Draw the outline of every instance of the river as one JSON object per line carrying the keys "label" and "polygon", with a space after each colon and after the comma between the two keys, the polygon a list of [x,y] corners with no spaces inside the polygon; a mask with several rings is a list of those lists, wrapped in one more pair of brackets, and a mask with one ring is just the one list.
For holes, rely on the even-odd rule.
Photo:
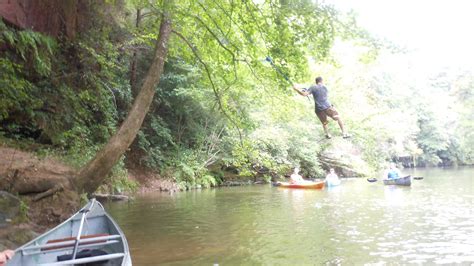
{"label": "river", "polygon": [[414,180],[411,187],[385,186],[379,181],[371,184],[364,179],[345,179],[340,186],[333,189],[313,190],[296,190],[277,188],[265,185],[200,190],[173,194],[162,193],[148,194],[128,203],[111,203],[106,205],[108,212],[114,217],[126,234],[129,243],[134,265],[237,265],[341,264],[410,263],[452,263],[474,264],[474,168],[445,169],[444,168],[404,171],[415,176],[423,176],[424,180]]}

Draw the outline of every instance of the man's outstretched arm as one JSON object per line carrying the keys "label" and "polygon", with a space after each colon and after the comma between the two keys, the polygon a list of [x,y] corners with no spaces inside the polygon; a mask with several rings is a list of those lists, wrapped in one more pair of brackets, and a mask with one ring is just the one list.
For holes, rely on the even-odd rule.
{"label": "man's outstretched arm", "polygon": [[305,91],[298,89],[293,83],[292,87],[297,93],[303,96],[308,96],[310,93],[310,91]]}

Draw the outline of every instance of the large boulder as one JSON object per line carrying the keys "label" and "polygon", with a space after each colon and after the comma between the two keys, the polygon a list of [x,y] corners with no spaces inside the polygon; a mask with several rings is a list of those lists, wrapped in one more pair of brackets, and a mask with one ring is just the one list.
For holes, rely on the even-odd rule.
{"label": "large boulder", "polygon": [[354,145],[351,141],[340,138],[334,138],[329,140],[318,157],[319,161],[324,169],[334,168],[337,174],[342,177],[362,177],[369,176],[373,171],[369,165],[362,159],[362,154],[361,149]]}
{"label": "large boulder", "polygon": [[20,211],[21,205],[21,200],[17,197],[5,191],[0,191],[0,227],[4,227],[10,224],[17,216],[21,215]]}

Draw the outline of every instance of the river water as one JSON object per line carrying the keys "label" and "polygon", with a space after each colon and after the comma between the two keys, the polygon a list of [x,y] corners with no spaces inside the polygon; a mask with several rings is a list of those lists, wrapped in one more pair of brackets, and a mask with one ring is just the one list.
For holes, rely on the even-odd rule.
{"label": "river water", "polygon": [[375,264],[379,263],[398,264],[420,263],[424,264],[441,263],[452,264],[456,263],[469,265],[474,263],[474,168],[444,169],[438,168],[412,171],[415,176],[423,176],[424,180],[413,180],[412,187],[384,186],[381,182],[369,183],[364,179],[345,179],[340,186],[332,189],[314,190],[296,190],[277,188],[266,185],[211,189],[171,194],[163,193],[149,194],[129,203],[112,203],[105,206],[125,232],[129,243],[134,265],[232,265],[349,264]]}

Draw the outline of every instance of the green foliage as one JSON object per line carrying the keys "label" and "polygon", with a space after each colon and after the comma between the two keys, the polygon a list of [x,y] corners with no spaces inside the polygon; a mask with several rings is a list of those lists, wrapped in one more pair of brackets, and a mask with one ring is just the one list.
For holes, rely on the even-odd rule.
{"label": "green foliage", "polygon": [[0,46],[5,46],[16,52],[3,55],[0,59],[0,97],[0,121],[7,119],[10,115],[24,116],[24,114],[30,117],[34,116],[35,109],[41,107],[43,103],[37,96],[37,87],[29,80],[35,78],[49,76],[51,72],[51,58],[56,47],[55,41],[51,38],[35,32],[29,31],[18,31],[9,28],[0,20]]}
{"label": "green foliage", "polygon": [[86,204],[89,202],[88,194],[86,193],[82,193],[80,196],[80,205],[84,206]]}
{"label": "green foliage", "polygon": [[[305,122],[311,118],[294,116],[287,119],[290,121],[281,121],[278,115],[281,109],[276,108],[271,110],[255,108],[254,115],[259,126],[255,129],[243,140],[242,144],[239,144],[239,139],[235,136],[226,140],[228,146],[232,147],[231,153],[223,158],[225,164],[237,167],[241,176],[256,176],[259,166],[264,166],[279,174],[287,173],[294,167],[301,167],[303,175],[315,177],[322,175],[322,170],[319,165],[317,157],[321,149],[321,145],[316,139],[321,138],[322,133],[315,134],[316,123]],[[300,112],[307,106],[296,105],[299,110],[293,110],[295,113]]]}
{"label": "green foliage", "polygon": [[[293,79],[300,79],[308,75],[308,56],[314,57],[319,61],[327,59],[333,43],[342,27],[335,25],[341,22],[339,14],[331,7],[317,4],[311,1],[226,2],[206,1],[180,1],[168,6],[160,2],[130,1],[125,4],[123,12],[116,14],[117,23],[106,21],[100,6],[90,5],[98,8],[92,20],[96,26],[84,32],[73,42],[60,42],[54,58],[49,61],[45,59],[36,64],[45,74],[48,67],[40,68],[53,60],[50,76],[41,75],[29,86],[24,85],[25,104],[15,99],[7,106],[36,106],[25,119],[13,121],[20,128],[29,127],[40,135],[36,140],[49,143],[72,165],[79,167],[89,160],[114,131],[118,122],[124,118],[132,101],[132,91],[129,85],[130,63],[136,60],[137,88],[142,81],[152,58],[151,52],[156,38],[159,20],[151,10],[169,10],[172,16],[175,33],[169,44],[169,56],[151,109],[128,157],[140,166],[168,173],[184,186],[213,186],[222,181],[209,173],[208,167],[223,164],[231,164],[239,169],[241,176],[252,176],[256,174],[254,165],[264,166],[282,174],[295,165],[301,165],[309,175],[318,175],[321,171],[316,157],[321,147],[306,138],[314,131],[315,124],[297,123],[291,112],[300,112],[307,106],[292,107],[288,84],[262,59],[272,55],[276,64]],[[27,72],[22,65],[4,66],[15,77]],[[19,39],[30,45],[39,38],[30,37],[29,32],[20,32]],[[25,48],[19,47],[15,52],[19,58],[25,58]],[[112,177],[124,176],[122,163]],[[135,20],[137,8],[143,16],[138,24]],[[54,45],[45,41],[44,49],[53,51]],[[42,53],[33,49],[31,52],[35,58]],[[109,182],[128,187],[112,178]],[[32,80],[28,77],[23,80],[28,84]],[[293,126],[281,126],[284,121]],[[31,102],[35,99],[39,101],[36,105]],[[6,82],[14,84],[5,77]]]}
{"label": "green foliage", "polygon": [[27,223],[29,221],[28,216],[28,211],[29,207],[28,206],[24,201],[20,199],[19,212],[18,214],[12,222],[15,224]]}
{"label": "green foliage", "polygon": [[[52,144],[64,148],[75,145],[72,141],[86,142],[90,144],[104,142],[115,129],[118,116],[115,96],[111,87],[117,85],[114,89],[118,91],[119,84],[127,84],[123,82],[115,83],[107,80],[117,80],[124,74],[117,71],[119,63],[115,59],[120,56],[115,50],[107,36],[103,36],[91,31],[91,36],[86,36],[84,40],[77,45],[61,42],[58,46],[54,40],[39,33],[11,30],[2,24],[5,29],[2,36],[8,36],[0,39],[0,45],[2,41],[16,49],[8,49],[0,60],[0,87],[2,85],[0,107],[0,121],[6,122],[11,128],[3,128],[10,135],[16,134],[23,138],[32,136],[40,142]],[[99,47],[104,54],[96,53],[91,43],[102,39],[105,47]],[[71,65],[69,61],[76,62]],[[97,65],[101,68],[98,72]],[[81,68],[79,73],[77,67]]]}
{"label": "green foliage", "polygon": [[165,166],[163,172],[165,176],[173,178],[182,189],[186,189],[198,187],[207,187],[216,186],[220,180],[212,175],[201,158],[201,154],[190,150],[187,150],[175,155],[173,159],[167,161],[167,166]]}
{"label": "green foliage", "polygon": [[[241,176],[255,177],[262,166],[281,176],[298,165],[307,177],[321,177],[323,173],[318,161],[318,154],[325,149],[321,127],[313,111],[314,103],[294,94],[289,85],[264,59],[270,55],[278,67],[294,81],[313,82],[315,75],[326,76],[331,98],[354,137],[352,141],[363,149],[363,157],[375,169],[387,160],[416,156],[423,165],[449,162],[473,162],[473,111],[472,76],[466,74],[458,79],[462,84],[456,92],[449,89],[450,82],[444,74],[435,78],[434,84],[409,85],[379,64],[378,59],[390,45],[375,39],[357,27],[354,15],[343,15],[331,6],[308,0],[288,1],[174,1],[172,5],[164,6],[164,2],[135,0],[116,4],[114,20],[108,20],[107,10],[94,2],[91,20],[95,26],[81,32],[75,41],[55,40],[35,32],[14,30],[0,23],[0,43],[9,48],[0,55],[0,117],[2,135],[23,139],[32,138],[37,142],[52,145],[41,152],[57,154],[76,168],[84,165],[110,137],[126,116],[151,63],[162,11],[170,11],[174,33],[168,45],[169,52],[153,103],[130,151],[117,165],[103,189],[109,192],[136,190],[137,184],[128,180],[125,163],[158,171],[164,176],[174,178],[182,188],[217,186],[223,180],[223,174],[208,170],[228,166],[235,167]],[[463,103],[453,113],[459,114],[458,120],[439,111],[444,108],[455,108],[451,98],[443,106],[422,94],[421,90],[442,102],[443,96],[451,95]],[[354,57],[331,54],[332,49],[347,49],[355,53]],[[336,123],[330,123],[330,132],[339,132]],[[343,39],[343,48],[334,45]],[[137,9],[142,17],[136,22]],[[133,73],[136,77],[135,84],[130,79]]]}
{"label": "green foliage", "polygon": [[472,108],[474,105],[474,74],[470,72],[466,73],[461,73],[456,80],[456,85],[453,92],[456,102],[453,108],[453,111],[457,111],[459,115],[454,131],[454,138],[453,143],[454,149],[448,149],[456,151],[456,156],[460,163],[474,164],[474,108]]}
{"label": "green foliage", "polygon": [[[400,60],[398,55],[394,55],[377,60],[368,64],[363,64],[358,60],[358,56],[365,53],[365,49],[357,49],[353,46],[347,45],[338,48],[348,53],[344,58],[335,58],[339,61],[337,66],[330,66],[322,64],[315,66],[321,70],[323,76],[331,77],[328,82],[332,100],[339,112],[344,115],[344,119],[349,129],[355,136],[353,142],[364,148],[364,159],[376,168],[384,165],[385,161],[402,160],[408,164],[416,161],[417,166],[430,166],[460,164],[469,163],[469,148],[463,143],[471,138],[465,138],[460,133],[469,123],[462,113],[471,111],[468,91],[472,90],[472,73],[457,73],[441,72],[426,78],[419,77],[401,65],[390,64],[390,60]],[[463,133],[469,134],[468,130]]]}
{"label": "green foliage", "polygon": [[125,165],[124,157],[123,156],[115,166],[114,166],[109,174],[107,179],[105,183],[97,189],[100,192],[108,194],[113,194],[134,193],[138,188],[138,183],[134,180],[128,179],[128,172]]}
{"label": "green foliage", "polygon": [[42,102],[34,97],[33,91],[34,93],[35,86],[27,80],[19,76],[23,69],[22,65],[14,63],[8,59],[0,58],[0,86],[3,90],[0,90],[0,120],[7,119],[12,114],[23,112],[32,115],[34,109],[42,105]]}
{"label": "green foliage", "polygon": [[[56,41],[39,33],[13,30],[1,23],[0,45],[5,44],[7,48],[0,56],[0,99],[0,121],[3,125],[1,129],[6,137],[25,138],[34,138],[38,143],[53,144],[48,148],[40,149],[39,153],[55,155],[72,166],[79,168],[94,156],[100,146],[107,141],[116,128],[118,119],[124,118],[131,100],[126,74],[127,69],[120,60],[124,59],[122,54],[117,51],[117,40],[113,40],[115,32],[106,26],[96,28],[84,34],[75,42],[60,41],[57,45]],[[123,161],[112,170],[113,186],[121,190],[134,190],[137,184],[122,179],[127,175]]]}
{"label": "green foliage", "polygon": [[215,177],[211,175],[207,174],[206,174],[201,177],[199,182],[202,187],[209,188],[217,185],[217,181]]}
{"label": "green foliage", "polygon": [[22,31],[18,31],[10,29],[0,20],[0,44],[14,48],[19,58],[9,58],[16,61],[21,60],[25,62],[32,62],[33,66],[32,70],[41,76],[48,76],[51,71],[51,58],[57,46],[56,41],[52,38],[39,33],[28,30]]}
{"label": "green foliage", "polygon": [[113,174],[112,173],[113,178],[109,181],[108,182],[110,188],[111,186],[111,193],[116,193],[120,194],[125,192],[132,193],[136,192],[138,188],[138,183],[135,181],[130,179],[126,176],[118,176],[118,177]]}

